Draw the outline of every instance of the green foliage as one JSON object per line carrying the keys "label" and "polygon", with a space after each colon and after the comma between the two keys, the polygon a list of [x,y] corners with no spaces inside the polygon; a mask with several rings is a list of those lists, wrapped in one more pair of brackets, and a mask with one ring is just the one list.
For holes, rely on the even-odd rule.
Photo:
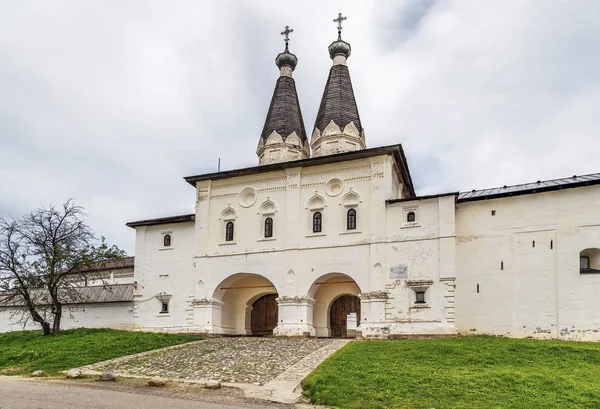
{"label": "green foliage", "polygon": [[121,331],[108,329],[77,329],[63,331],[53,337],[43,336],[42,331],[24,331],[0,334],[0,373],[5,375],[28,374],[35,370],[43,370],[51,374],[55,374],[61,371],[118,357],[198,340],[194,337],[185,335]]}
{"label": "green foliage", "polygon": [[315,403],[350,409],[423,408],[600,408],[600,344],[592,343],[514,339],[479,336],[442,339],[353,342],[335,353],[304,381],[305,394]]}

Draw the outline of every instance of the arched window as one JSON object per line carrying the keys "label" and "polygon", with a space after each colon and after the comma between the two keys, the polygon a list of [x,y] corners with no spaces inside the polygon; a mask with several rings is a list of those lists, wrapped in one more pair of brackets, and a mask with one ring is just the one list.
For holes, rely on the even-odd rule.
{"label": "arched window", "polygon": [[411,211],[407,213],[407,222],[415,222],[416,220],[416,216],[415,212]]}
{"label": "arched window", "polygon": [[352,209],[347,210],[347,230],[352,230],[356,229],[356,209]]}
{"label": "arched window", "polygon": [[579,256],[579,260],[580,272],[583,274],[600,274],[600,248],[589,248],[580,252]]}
{"label": "arched window", "polygon": [[315,212],[313,215],[313,233],[318,233],[322,231],[322,214],[319,212]]}
{"label": "arched window", "polygon": [[265,238],[269,238],[273,237],[273,220],[271,217],[267,217],[265,220],[264,225],[264,236]]}
{"label": "arched window", "polygon": [[233,241],[234,237],[234,223],[230,221],[231,222],[227,222],[226,227],[225,236],[225,240],[228,241]]}
{"label": "arched window", "polygon": [[163,246],[166,247],[170,247],[171,245],[171,235],[169,234],[165,234],[163,238]]}

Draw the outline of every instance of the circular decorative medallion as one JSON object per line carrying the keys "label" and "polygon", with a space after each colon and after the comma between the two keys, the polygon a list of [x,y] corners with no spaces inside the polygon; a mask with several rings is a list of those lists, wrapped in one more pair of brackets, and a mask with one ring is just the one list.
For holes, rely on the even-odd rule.
{"label": "circular decorative medallion", "polygon": [[327,183],[326,188],[326,192],[328,195],[333,197],[339,195],[343,190],[343,182],[339,179],[332,179]]}
{"label": "circular decorative medallion", "polygon": [[241,206],[247,208],[247,207],[251,207],[256,201],[257,197],[256,192],[253,188],[248,187],[243,189],[240,193],[238,197],[238,201],[240,205]]}

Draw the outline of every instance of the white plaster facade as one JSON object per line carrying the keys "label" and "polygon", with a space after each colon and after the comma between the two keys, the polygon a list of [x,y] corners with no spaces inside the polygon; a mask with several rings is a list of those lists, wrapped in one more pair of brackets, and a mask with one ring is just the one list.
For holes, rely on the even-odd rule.
{"label": "white plaster facade", "polygon": [[[600,185],[479,201],[457,201],[457,194],[411,198],[392,153],[367,155],[358,159],[330,161],[321,165],[300,166],[216,179],[209,178],[196,182],[196,213],[186,222],[137,227],[136,280],[140,283],[133,320],[137,328],[226,335],[251,335],[252,304],[264,294],[277,294],[278,318],[275,336],[331,336],[330,310],[334,299],[348,294],[360,297],[361,320],[357,331],[364,337],[384,338],[413,335],[486,334],[525,337],[600,340],[600,314],[593,304],[600,293],[600,274],[580,274],[579,257],[581,250],[600,248]],[[173,297],[168,316],[160,315],[158,293]],[[312,232],[312,215],[317,211],[322,213],[322,232]],[[161,235],[168,231],[173,236],[172,251],[161,247]],[[346,229],[348,209],[356,209],[356,229]],[[265,218],[273,218],[273,237],[264,238]],[[226,242],[226,223],[234,222],[234,239]],[[424,291],[425,303],[416,303],[416,292]],[[414,214],[414,221],[407,221],[409,212]]]}
{"label": "white plaster facade", "polygon": [[[406,174],[399,171],[398,146],[345,154],[332,160],[321,158],[209,175],[194,183],[196,187],[195,213],[186,216],[139,222],[136,228],[136,251],[134,277],[128,272],[107,272],[103,278],[112,284],[135,283],[133,303],[89,304],[75,313],[75,321],[65,319],[65,327],[109,327],[222,335],[252,335],[252,304],[265,294],[277,294],[277,324],[274,336],[332,336],[331,309],[334,301],[345,294],[360,297],[360,336],[382,338],[418,335],[487,334],[507,336],[600,341],[600,311],[595,304],[600,293],[600,184],[473,201],[460,199],[455,193],[413,198]],[[21,329],[10,324],[6,310],[0,314],[0,327],[3,331]],[[322,232],[312,232],[312,216],[316,211],[322,214]],[[356,213],[356,229],[347,230],[347,213],[352,208]],[[273,219],[273,236],[265,237],[265,219]],[[233,240],[226,241],[226,224],[234,222]],[[586,274],[580,267],[580,256],[589,257]],[[424,303],[417,302],[417,292],[424,292]],[[170,246],[164,246],[165,234],[170,236]]]}
{"label": "white plaster facade", "polygon": [[456,310],[458,330],[463,333],[481,333],[521,337],[552,338],[600,341],[600,310],[597,306],[600,290],[600,267],[595,265],[596,273],[583,274],[580,268],[580,256],[582,252],[600,248],[600,185],[459,204],[456,214],[457,266]]}

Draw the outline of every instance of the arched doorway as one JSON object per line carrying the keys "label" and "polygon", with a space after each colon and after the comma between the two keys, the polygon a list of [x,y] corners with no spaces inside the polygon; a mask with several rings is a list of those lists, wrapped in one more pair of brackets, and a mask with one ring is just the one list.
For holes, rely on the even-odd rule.
{"label": "arched doorway", "polygon": [[273,335],[273,331],[277,325],[278,321],[278,305],[276,299],[278,294],[268,294],[259,298],[252,304],[251,321],[251,332],[253,336],[260,336]]}
{"label": "arched doorway", "polygon": [[[353,323],[355,318],[357,326],[360,322],[360,300],[357,296],[361,293],[361,289],[352,277],[342,273],[328,273],[315,280],[308,291],[308,295],[316,301],[313,307],[313,319],[312,323],[317,337],[344,337],[348,336],[348,313],[355,313],[357,318],[351,317]],[[341,300],[335,306],[333,305],[337,300]],[[332,314],[336,314],[334,320],[332,320]]]}
{"label": "arched doorway", "polygon": [[[218,285],[213,294],[213,299],[222,302],[220,317],[220,325],[222,333],[226,335],[266,335],[272,333],[277,323],[277,316],[278,306],[276,300],[278,292],[272,282],[263,276],[251,273],[240,273],[229,276]],[[254,325],[257,331],[252,330]]]}
{"label": "arched doorway", "polygon": [[330,319],[331,337],[342,338],[352,338],[356,336],[356,328],[360,320],[360,298],[354,295],[343,295],[335,300],[332,304],[330,310]]}

